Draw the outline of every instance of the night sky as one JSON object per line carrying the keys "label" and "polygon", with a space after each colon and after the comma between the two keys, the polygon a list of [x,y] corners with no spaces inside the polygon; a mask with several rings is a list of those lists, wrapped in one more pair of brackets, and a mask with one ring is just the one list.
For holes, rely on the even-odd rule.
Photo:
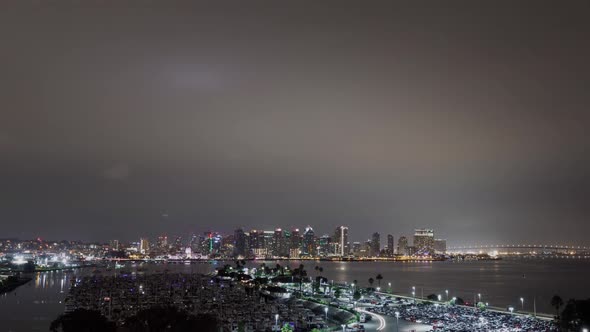
{"label": "night sky", "polygon": [[163,233],[185,235],[211,229],[230,233],[235,227],[266,229],[312,225],[319,234],[332,233],[338,224],[350,225],[351,240],[366,240],[372,232],[411,235],[415,227],[431,227],[451,244],[515,242],[587,244],[590,227],[590,2],[507,1],[423,2],[331,1],[52,1],[4,0],[0,5],[0,237],[96,240],[130,240]]}

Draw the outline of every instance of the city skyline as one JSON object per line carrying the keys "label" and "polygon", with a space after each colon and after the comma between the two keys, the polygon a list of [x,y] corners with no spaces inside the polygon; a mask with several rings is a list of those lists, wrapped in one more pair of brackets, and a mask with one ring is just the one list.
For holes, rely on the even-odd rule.
{"label": "city skyline", "polygon": [[529,1],[510,4],[461,2],[457,5],[372,2],[361,6],[355,1],[321,2],[205,4],[176,1],[138,6],[120,3],[104,6],[76,3],[8,1],[0,12],[0,30],[3,34],[0,139],[0,211],[4,237],[96,240],[132,237],[139,231],[154,235],[165,230],[174,234],[212,225],[227,233],[243,224],[262,229],[312,224],[319,233],[332,233],[334,223],[347,225],[353,230],[379,230],[383,236],[397,230],[408,236],[414,227],[433,227],[455,244],[467,239],[484,243],[545,242],[584,244],[590,229],[590,160],[587,128],[590,121],[588,86],[590,82],[590,28],[585,2],[572,1],[556,6]]}
{"label": "city skyline", "polygon": [[168,331],[280,332],[588,331],[590,327],[590,135],[590,4],[589,0],[500,2],[459,0],[441,2],[330,0],[137,1],[5,0],[0,3],[0,307],[0,325],[7,331],[114,332]]}

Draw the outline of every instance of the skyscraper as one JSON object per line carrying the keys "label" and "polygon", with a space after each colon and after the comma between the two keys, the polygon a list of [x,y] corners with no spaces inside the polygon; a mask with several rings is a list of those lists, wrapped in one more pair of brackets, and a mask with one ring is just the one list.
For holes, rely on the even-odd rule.
{"label": "skyscraper", "polygon": [[278,255],[274,252],[275,247],[274,242],[274,232],[272,231],[263,231],[263,244],[262,249],[263,247],[266,251],[266,257],[270,257]]}
{"label": "skyscraper", "polygon": [[436,254],[445,254],[446,252],[446,239],[435,239],[434,242],[434,250]]}
{"label": "skyscraper", "polygon": [[348,227],[346,226],[339,226],[338,228],[337,226],[333,239],[334,243],[338,243],[339,250],[336,254],[340,256],[345,256],[349,255],[350,250],[348,240]]}
{"label": "skyscraper", "polygon": [[290,240],[290,244],[289,257],[292,258],[299,258],[299,257],[301,250],[302,244],[302,240],[301,235],[299,229],[296,228],[292,230]]}
{"label": "skyscraper", "polygon": [[243,230],[243,229],[240,228],[234,231],[234,256],[237,257],[241,256],[244,257],[246,256],[246,235]]}
{"label": "skyscraper", "polygon": [[141,238],[140,240],[139,249],[140,253],[145,254],[149,253],[149,240],[146,238]]}
{"label": "skyscraper", "polygon": [[288,244],[286,243],[286,239],[283,231],[281,228],[277,228],[274,232],[273,245],[273,254],[274,256],[283,257],[287,257],[288,255]]}
{"label": "skyscraper", "polygon": [[110,249],[113,250],[118,251],[120,248],[120,244],[119,240],[111,240],[110,245]]}
{"label": "skyscraper", "polygon": [[357,257],[360,256],[361,252],[361,243],[359,242],[354,242],[352,245],[352,254]]}
{"label": "skyscraper", "polygon": [[166,235],[162,235],[158,237],[157,242],[157,247],[161,249],[167,249],[168,247],[168,238]]}
{"label": "skyscraper", "polygon": [[319,238],[319,242],[318,246],[319,250],[318,255],[323,256],[327,256],[331,254],[331,250],[330,246],[332,242],[332,238],[328,235],[324,235]]}
{"label": "skyscraper", "polygon": [[398,242],[397,253],[400,255],[408,255],[407,246],[408,248],[408,242],[406,237],[405,236],[401,236],[398,240]]}
{"label": "skyscraper", "polygon": [[303,239],[302,252],[303,255],[314,256],[316,255],[315,240],[315,234],[311,226],[307,226],[303,235]]}
{"label": "skyscraper", "polygon": [[388,234],[387,237],[387,252],[389,257],[393,257],[394,253],[394,237],[392,234]]}
{"label": "skyscraper", "polygon": [[432,254],[434,249],[434,233],[432,229],[416,229],[415,232],[413,245],[417,253],[428,254]]}
{"label": "skyscraper", "polygon": [[380,252],[380,235],[378,232],[374,232],[371,239],[370,252],[370,256],[374,257],[379,256]]}

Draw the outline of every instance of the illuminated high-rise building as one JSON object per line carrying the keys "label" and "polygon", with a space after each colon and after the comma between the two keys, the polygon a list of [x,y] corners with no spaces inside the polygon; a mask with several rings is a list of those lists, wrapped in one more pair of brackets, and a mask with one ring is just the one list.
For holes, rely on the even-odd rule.
{"label": "illuminated high-rise building", "polygon": [[415,229],[414,240],[413,245],[417,253],[426,254],[432,254],[434,250],[434,233],[432,229]]}
{"label": "illuminated high-rise building", "polygon": [[319,250],[318,255],[323,256],[327,256],[331,254],[331,247],[332,239],[333,238],[328,235],[324,235],[319,238],[318,244],[318,248]]}
{"label": "illuminated high-rise building", "polygon": [[164,249],[168,247],[168,238],[166,235],[162,235],[158,237],[157,241],[156,246],[161,249]]}
{"label": "illuminated high-rise building", "polygon": [[398,240],[397,253],[400,255],[404,255],[404,256],[408,255],[408,250],[407,252],[408,245],[408,241],[406,237],[404,236],[400,236]]}
{"label": "illuminated high-rise building", "polygon": [[315,235],[314,231],[311,226],[307,226],[303,235],[302,248],[302,255],[313,256],[317,255],[316,254],[316,250]]}
{"label": "illuminated high-rise building", "polygon": [[243,230],[243,229],[240,228],[234,231],[234,256],[237,257],[242,256],[240,257],[245,257],[246,255],[247,240],[246,235]]}
{"label": "illuminated high-rise building", "polygon": [[339,226],[338,228],[337,226],[333,239],[334,243],[338,243],[339,250],[336,254],[340,256],[345,256],[349,255],[350,250],[349,246],[348,237],[348,227],[346,226]]}
{"label": "illuminated high-rise building", "polygon": [[119,240],[112,240],[110,243],[110,249],[116,251],[118,251],[120,248],[120,244]]}
{"label": "illuminated high-rise building", "polygon": [[357,257],[360,256],[361,250],[362,247],[360,242],[353,242],[352,247],[352,255],[357,256]]}
{"label": "illuminated high-rise building", "polygon": [[392,234],[388,234],[387,237],[387,253],[389,257],[393,257],[394,253],[394,237]]}
{"label": "illuminated high-rise building", "polygon": [[370,241],[370,256],[375,257],[380,255],[380,234],[377,232],[374,232]]}
{"label": "illuminated high-rise building", "polygon": [[145,254],[149,253],[149,240],[146,238],[141,238],[139,244],[139,252],[143,254]]}
{"label": "illuminated high-rise building", "polygon": [[279,257],[287,257],[289,249],[284,232],[281,228],[277,228],[274,232],[273,237],[273,255]]}
{"label": "illuminated high-rise building", "polygon": [[302,245],[302,237],[299,229],[296,228],[292,230],[291,235],[291,244],[290,248],[300,250]]}

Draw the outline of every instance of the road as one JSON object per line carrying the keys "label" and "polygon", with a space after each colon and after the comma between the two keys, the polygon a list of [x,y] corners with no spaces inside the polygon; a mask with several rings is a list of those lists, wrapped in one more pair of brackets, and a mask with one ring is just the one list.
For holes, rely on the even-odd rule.
{"label": "road", "polygon": [[430,325],[419,324],[406,321],[402,319],[397,321],[395,317],[379,315],[365,310],[358,307],[357,311],[367,314],[371,315],[373,318],[368,322],[363,324],[365,327],[366,331],[375,331],[408,332],[420,332],[431,331],[432,329]]}

